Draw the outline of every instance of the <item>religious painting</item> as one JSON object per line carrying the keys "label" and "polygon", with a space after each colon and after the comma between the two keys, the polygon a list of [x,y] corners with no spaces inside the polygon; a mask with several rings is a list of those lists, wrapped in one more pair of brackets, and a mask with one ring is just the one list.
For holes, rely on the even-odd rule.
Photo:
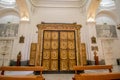
{"label": "religious painting", "polygon": [[96,39],[93,35],[93,37],[91,37],[91,43],[94,44],[96,43]]}
{"label": "religious painting", "polygon": [[7,23],[5,24],[0,24],[0,37],[17,37],[18,33],[18,30],[19,24]]}
{"label": "religious painting", "polygon": [[91,50],[94,51],[98,51],[98,46],[91,46]]}
{"label": "religious painting", "polygon": [[99,38],[117,38],[116,26],[114,25],[110,25],[104,24],[102,25],[96,25],[96,30],[98,39]]}
{"label": "religious painting", "polygon": [[24,43],[24,39],[25,39],[23,35],[21,37],[20,35],[19,43]]}

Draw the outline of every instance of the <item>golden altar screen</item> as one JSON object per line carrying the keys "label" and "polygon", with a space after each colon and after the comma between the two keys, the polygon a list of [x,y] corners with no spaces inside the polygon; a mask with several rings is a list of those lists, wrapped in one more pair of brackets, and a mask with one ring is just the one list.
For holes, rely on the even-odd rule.
{"label": "golden altar screen", "polygon": [[69,71],[73,70],[73,66],[78,65],[84,65],[85,59],[82,58],[83,55],[81,51],[81,46],[80,35],[80,31],[81,25],[73,24],[51,24],[45,23],[43,24],[39,24],[37,25],[38,29],[38,43],[36,45],[36,53],[32,53],[30,54],[35,54],[34,58],[32,57],[30,57],[30,65],[34,65],[38,66],[39,65],[44,67],[44,70],[49,71]]}

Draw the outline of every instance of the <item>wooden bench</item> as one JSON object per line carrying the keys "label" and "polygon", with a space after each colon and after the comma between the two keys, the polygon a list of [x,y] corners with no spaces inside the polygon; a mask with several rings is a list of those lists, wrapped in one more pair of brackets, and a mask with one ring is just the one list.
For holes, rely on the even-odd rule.
{"label": "wooden bench", "polygon": [[84,70],[94,70],[107,69],[110,71],[108,72],[112,72],[112,67],[113,69],[112,65],[94,65],[90,66],[74,66],[73,69],[75,70],[75,74],[77,74],[77,71]]}
{"label": "wooden bench", "polygon": [[75,80],[120,80],[120,73],[87,73],[83,74],[75,74],[74,79]]}
{"label": "wooden bench", "polygon": [[[39,66],[2,66],[4,67],[0,67],[1,75],[0,76],[0,80],[25,80],[25,79],[28,80],[44,80],[43,76],[42,75],[43,67]],[[6,71],[40,71],[40,75],[36,75],[38,76],[35,75],[31,76],[8,76],[4,75],[5,70]],[[10,79],[8,79],[8,78],[9,78]]]}
{"label": "wooden bench", "polygon": [[34,76],[36,75],[28,76],[12,76],[4,75],[0,75],[0,80],[43,80],[43,77],[41,76]]}
{"label": "wooden bench", "polygon": [[[73,78],[73,80],[120,80],[120,73],[112,73],[112,67],[113,69],[112,65],[94,65],[92,66],[74,66],[73,69],[75,70],[75,74]],[[82,70],[101,70],[102,69],[108,69],[109,71],[109,73],[86,73],[78,74],[77,71]]]}

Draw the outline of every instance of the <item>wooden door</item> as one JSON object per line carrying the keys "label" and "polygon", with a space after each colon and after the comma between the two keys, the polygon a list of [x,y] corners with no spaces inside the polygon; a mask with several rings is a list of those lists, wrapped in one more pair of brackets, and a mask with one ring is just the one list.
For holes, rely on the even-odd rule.
{"label": "wooden door", "polygon": [[75,47],[75,37],[74,33],[75,35],[74,31],[61,31],[60,34],[60,70],[72,70],[73,66],[76,65],[76,55],[75,50],[76,52]]}
{"label": "wooden door", "polygon": [[72,70],[72,68],[75,64],[76,66],[76,55],[75,51],[76,53],[75,42],[75,32],[73,31],[59,31],[45,30],[43,35],[44,39],[43,37],[43,43],[42,58],[42,65],[46,71],[65,71]]}
{"label": "wooden door", "polygon": [[58,70],[58,32],[54,31],[44,31],[44,39],[43,43],[44,41],[43,46],[43,57],[42,64],[45,70],[53,70],[51,71],[55,70],[54,71]]}

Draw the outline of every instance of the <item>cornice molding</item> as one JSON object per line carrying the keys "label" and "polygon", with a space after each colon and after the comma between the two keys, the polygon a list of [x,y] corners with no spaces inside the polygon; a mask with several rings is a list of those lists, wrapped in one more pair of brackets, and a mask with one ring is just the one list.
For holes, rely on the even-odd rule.
{"label": "cornice molding", "polygon": [[4,4],[0,3],[0,7],[8,8],[12,8],[16,7],[16,4]]}
{"label": "cornice molding", "polygon": [[84,6],[87,2],[87,0],[38,0],[40,1],[36,0],[30,0],[31,4],[35,7],[56,7],[54,8],[58,7],[62,8],[67,7],[67,8],[71,7],[76,8],[80,8]]}

